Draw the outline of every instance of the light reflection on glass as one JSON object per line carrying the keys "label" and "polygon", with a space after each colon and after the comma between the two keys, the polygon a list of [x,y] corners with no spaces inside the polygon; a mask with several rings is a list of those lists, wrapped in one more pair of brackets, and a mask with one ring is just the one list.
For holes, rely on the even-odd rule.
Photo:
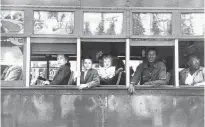
{"label": "light reflection on glass", "polygon": [[123,24],[123,13],[84,13],[84,34],[87,35],[117,35],[122,34]]}
{"label": "light reflection on glass", "polygon": [[34,34],[73,34],[74,32],[74,12],[57,12],[39,11],[34,11]]}
{"label": "light reflection on glass", "polygon": [[13,11],[5,10],[1,10],[0,14],[0,18],[1,22],[0,23],[1,29],[1,33],[6,33],[19,34],[23,34],[24,32],[24,12],[22,11]]}
{"label": "light reflection on glass", "polygon": [[169,13],[134,13],[133,16],[133,34],[136,35],[171,35],[172,33],[172,23],[171,25],[172,15]]}
{"label": "light reflection on glass", "polygon": [[204,23],[204,14],[200,13],[188,13],[186,14],[181,14],[181,33],[184,35],[203,35],[204,33],[204,28],[205,30]]}

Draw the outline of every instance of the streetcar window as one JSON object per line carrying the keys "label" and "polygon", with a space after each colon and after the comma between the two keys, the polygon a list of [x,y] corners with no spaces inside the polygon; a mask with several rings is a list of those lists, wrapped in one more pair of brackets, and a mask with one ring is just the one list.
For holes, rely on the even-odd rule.
{"label": "streetcar window", "polygon": [[[166,85],[174,85],[174,56],[174,47],[166,46],[131,46],[130,49],[130,64],[129,62],[130,68],[130,77],[131,81],[130,82],[135,84],[136,85],[153,85],[157,84]],[[158,80],[159,82],[161,83],[156,83],[154,82]],[[164,81],[163,82],[159,81],[160,80]]]}
{"label": "streetcar window", "polygon": [[42,86],[49,85],[75,85],[75,82],[73,81],[74,75],[76,72],[77,57],[76,54],[76,44],[58,44],[54,43],[56,44],[51,43],[53,44],[32,44],[31,46],[32,50],[31,59],[31,68],[30,81],[30,85],[37,85],[39,86],[44,85]]}
{"label": "streetcar window", "polygon": [[1,58],[0,62],[1,68],[1,79],[2,85],[10,83],[13,81],[21,81],[18,83],[13,83],[12,85],[20,86],[23,85],[23,77],[25,73],[23,72],[25,72],[23,68],[24,58],[23,60],[24,54],[24,39],[22,38],[10,38],[2,37],[1,40]]}
{"label": "streetcar window", "polygon": [[[121,42],[82,42],[82,52],[81,56],[83,57],[85,56],[89,56],[92,58],[93,62],[93,68],[97,70],[100,78],[100,84],[103,85],[125,85],[126,81],[125,76],[125,43]],[[83,67],[82,70],[83,72]],[[107,70],[106,72],[104,71]]]}
{"label": "streetcar window", "polygon": [[[180,85],[187,86],[203,86],[205,83],[205,77],[204,58],[204,42],[202,41],[180,41],[179,44],[179,73]],[[194,71],[189,71],[192,70]]]}
{"label": "streetcar window", "polygon": [[205,27],[203,26],[205,25],[204,22],[204,14],[202,13],[182,13],[181,16],[181,33],[184,35],[204,35],[205,31],[204,30]]}
{"label": "streetcar window", "polygon": [[99,13],[87,12],[85,13],[84,14],[84,35],[119,35],[123,33],[123,13]]}
{"label": "streetcar window", "polygon": [[133,34],[136,35],[162,35],[160,36],[171,35],[172,33],[172,23],[171,25],[172,19],[172,14],[170,13],[134,13],[133,16]]}
{"label": "streetcar window", "polygon": [[43,11],[34,11],[34,34],[74,34],[74,12],[61,12]]}
{"label": "streetcar window", "polygon": [[22,11],[13,11],[5,10],[1,10],[0,15],[1,13],[0,17],[1,23],[0,22],[1,26],[1,33],[17,34],[23,34],[24,32],[24,12]]}

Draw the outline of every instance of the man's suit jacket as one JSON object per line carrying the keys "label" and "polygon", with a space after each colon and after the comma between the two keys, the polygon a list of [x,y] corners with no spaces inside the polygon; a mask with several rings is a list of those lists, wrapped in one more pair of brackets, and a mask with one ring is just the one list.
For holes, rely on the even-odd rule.
{"label": "man's suit jacket", "polygon": [[67,85],[68,84],[68,80],[69,80],[71,74],[70,65],[68,64],[64,64],[66,65],[62,65],[56,73],[53,79],[50,83],[50,85]]}
{"label": "man's suit jacket", "polygon": [[99,75],[97,71],[98,70],[93,69],[89,69],[87,73],[86,72],[86,76],[84,76],[84,72],[81,73],[81,77],[80,80],[81,84],[87,84],[90,86],[88,87],[93,87],[99,85],[100,84],[100,80]]}
{"label": "man's suit jacket", "polygon": [[3,73],[2,76],[4,77],[1,77],[2,80],[7,81],[21,80],[22,78],[22,68],[19,66],[12,65],[12,66],[6,68]]}

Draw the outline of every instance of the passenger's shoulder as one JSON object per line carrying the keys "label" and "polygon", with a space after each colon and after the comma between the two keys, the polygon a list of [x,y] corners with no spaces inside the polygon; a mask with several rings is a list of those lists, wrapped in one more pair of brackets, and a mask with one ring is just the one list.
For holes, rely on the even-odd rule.
{"label": "passenger's shoulder", "polygon": [[99,72],[95,69],[93,68],[90,70],[94,73],[98,73]]}
{"label": "passenger's shoulder", "polygon": [[188,68],[184,68],[184,69],[180,71],[180,74],[183,74],[188,72],[190,70]]}
{"label": "passenger's shoulder", "polygon": [[11,70],[21,70],[22,69],[21,66],[17,65],[13,65],[11,68]]}
{"label": "passenger's shoulder", "polygon": [[64,65],[63,65],[59,68],[62,69],[70,70],[70,66],[66,64]]}
{"label": "passenger's shoulder", "polygon": [[159,66],[165,66],[165,65],[162,61],[158,61],[157,64]]}

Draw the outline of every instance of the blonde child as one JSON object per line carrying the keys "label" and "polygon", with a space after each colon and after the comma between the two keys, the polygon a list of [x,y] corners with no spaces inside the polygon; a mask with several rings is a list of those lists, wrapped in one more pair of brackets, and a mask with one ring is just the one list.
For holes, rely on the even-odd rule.
{"label": "blonde child", "polygon": [[110,80],[115,76],[115,68],[116,67],[112,66],[112,58],[109,54],[108,56],[104,56],[103,59],[103,67],[99,67],[99,70],[98,71],[101,81],[106,82],[107,82],[106,85],[109,81]]}

